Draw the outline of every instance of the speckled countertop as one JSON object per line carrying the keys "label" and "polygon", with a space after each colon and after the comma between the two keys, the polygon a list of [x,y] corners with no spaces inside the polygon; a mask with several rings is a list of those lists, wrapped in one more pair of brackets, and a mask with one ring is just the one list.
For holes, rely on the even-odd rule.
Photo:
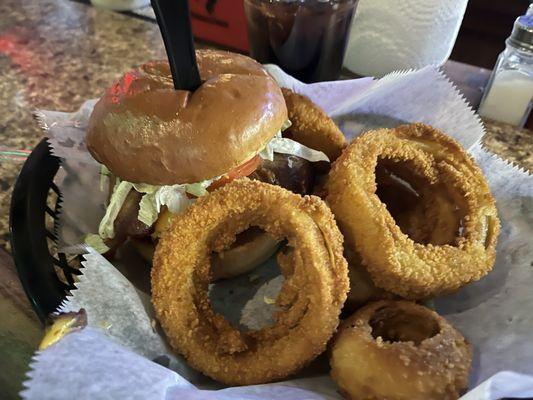
{"label": "speckled countertop", "polygon": [[[153,23],[67,0],[1,0],[0,5],[0,145],[15,149],[31,149],[43,137],[32,116],[32,109],[39,108],[68,111],[74,110],[86,99],[100,96],[104,88],[129,68],[149,59],[164,57],[164,48],[157,26]],[[485,143],[488,148],[501,156],[517,163],[533,172],[533,134],[529,131],[514,129],[505,125],[488,123]],[[0,160],[0,246],[9,248],[8,217],[11,190],[20,169],[21,163]]]}
{"label": "speckled countertop", "polygon": [[[164,46],[157,26],[149,22],[67,0],[1,0],[0,5],[0,144],[16,149],[30,149],[42,139],[42,133],[33,119],[32,110],[38,108],[66,111],[73,111],[86,99],[99,97],[106,86],[131,67],[149,59],[164,57]],[[8,212],[12,187],[22,164],[0,160],[0,246],[8,247]]]}

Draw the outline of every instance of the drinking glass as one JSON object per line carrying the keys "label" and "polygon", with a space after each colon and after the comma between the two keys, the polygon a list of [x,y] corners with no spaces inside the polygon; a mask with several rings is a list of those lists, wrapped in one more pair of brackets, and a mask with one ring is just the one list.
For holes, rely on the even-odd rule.
{"label": "drinking glass", "polygon": [[271,63],[279,65],[285,72],[304,82],[313,82],[337,79],[340,73],[353,16],[358,0],[243,0],[247,22],[251,56],[261,63]]}

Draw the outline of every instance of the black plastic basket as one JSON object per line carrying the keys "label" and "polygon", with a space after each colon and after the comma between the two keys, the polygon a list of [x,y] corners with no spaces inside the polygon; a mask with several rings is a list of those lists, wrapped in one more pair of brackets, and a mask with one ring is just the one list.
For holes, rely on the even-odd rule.
{"label": "black plastic basket", "polygon": [[60,159],[51,154],[47,140],[43,139],[35,148],[24,164],[14,187],[11,201],[10,218],[10,226],[12,253],[19,277],[30,302],[40,319],[44,322],[49,314],[55,311],[68,294],[74,287],[75,275],[79,275],[79,269],[70,262],[64,253],[57,252],[56,247],[57,238],[56,233],[59,212],[61,205],[61,194],[54,182],[54,178],[60,166]]}

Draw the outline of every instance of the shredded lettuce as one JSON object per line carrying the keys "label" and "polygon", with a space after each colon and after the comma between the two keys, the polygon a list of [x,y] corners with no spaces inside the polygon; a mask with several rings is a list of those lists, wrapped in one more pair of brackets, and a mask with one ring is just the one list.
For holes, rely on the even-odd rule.
{"label": "shredded lettuce", "polygon": [[158,217],[158,213],[155,199],[155,193],[145,193],[142,197],[140,202],[138,216],[138,220],[142,222],[148,226],[150,226],[156,221]]}
{"label": "shredded lettuce", "polygon": [[191,203],[191,199],[187,198],[185,185],[175,185],[171,186],[162,186],[158,191],[155,198],[157,211],[160,212],[163,205],[167,206],[170,212],[175,213],[179,213],[186,209]]}
{"label": "shredded lettuce", "polygon": [[122,206],[127,195],[132,188],[138,192],[144,194],[141,198],[138,215],[138,220],[150,226],[156,221],[163,205],[167,207],[171,213],[181,213],[192,203],[192,199],[188,199],[187,192],[198,197],[208,194],[207,187],[211,184],[213,180],[206,180],[198,183],[162,186],[135,183],[131,183],[124,181],[116,184],[114,189],[105,215],[100,224],[99,231],[101,238],[113,238],[115,234],[114,229],[114,222]]}
{"label": "shredded lettuce", "polygon": [[305,146],[291,139],[285,138],[275,138],[268,144],[273,147],[273,152],[294,155],[312,162],[325,161],[330,161],[326,154],[320,151],[315,150]]}
{"label": "shredded lettuce", "polygon": [[291,126],[292,126],[292,123],[288,118],[283,125],[282,124],[281,131],[283,131],[287,129]]}
{"label": "shredded lettuce", "polygon": [[186,192],[192,194],[197,197],[200,197],[205,195],[208,194],[207,188],[212,182],[212,180],[206,180],[201,182],[192,184],[186,184],[185,187]]}
{"label": "shredded lettuce", "polygon": [[99,184],[100,190],[100,191],[104,191],[109,181],[110,172],[108,168],[104,165],[103,164],[101,165],[100,180]]}
{"label": "shredded lettuce", "polygon": [[207,180],[198,183],[166,186],[134,185],[134,188],[141,193],[145,193],[141,200],[138,217],[139,220],[150,227],[157,219],[162,206],[166,206],[170,212],[177,214],[183,212],[194,201],[188,197],[187,192],[199,198],[208,193],[206,189],[212,182],[212,180]]}
{"label": "shredded lettuce", "polygon": [[116,183],[104,216],[100,223],[98,233],[102,239],[113,238],[115,234],[114,229],[114,222],[128,194],[133,187],[133,184],[125,181]]}
{"label": "shredded lettuce", "polygon": [[312,162],[325,161],[329,161],[329,158],[323,152],[312,149],[297,142],[291,139],[283,138],[280,131],[276,135],[265,147],[259,154],[261,158],[272,161],[274,153],[278,153],[294,155]]}
{"label": "shredded lettuce", "polygon": [[89,234],[84,238],[85,243],[95,249],[98,253],[102,254],[106,253],[109,249],[109,248],[98,234]]}
{"label": "shredded lettuce", "polygon": [[[259,156],[263,159],[270,160],[268,161],[273,161],[274,157],[274,153],[273,146],[269,145],[271,144],[271,140],[259,153]],[[281,132],[278,132],[279,136],[281,137]]]}
{"label": "shredded lettuce", "polygon": [[155,193],[160,187],[160,186],[153,185],[141,183],[133,183],[133,186],[136,191],[140,193],[144,193],[151,194]]}

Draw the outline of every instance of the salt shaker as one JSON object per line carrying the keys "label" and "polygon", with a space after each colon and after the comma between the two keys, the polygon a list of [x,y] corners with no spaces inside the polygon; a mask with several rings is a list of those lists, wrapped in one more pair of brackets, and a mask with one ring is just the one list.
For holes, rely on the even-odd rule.
{"label": "salt shaker", "polygon": [[518,126],[523,127],[530,113],[533,103],[533,15],[523,15],[516,20],[510,37],[506,41],[506,48],[499,56],[486,89],[479,108],[479,115]]}

